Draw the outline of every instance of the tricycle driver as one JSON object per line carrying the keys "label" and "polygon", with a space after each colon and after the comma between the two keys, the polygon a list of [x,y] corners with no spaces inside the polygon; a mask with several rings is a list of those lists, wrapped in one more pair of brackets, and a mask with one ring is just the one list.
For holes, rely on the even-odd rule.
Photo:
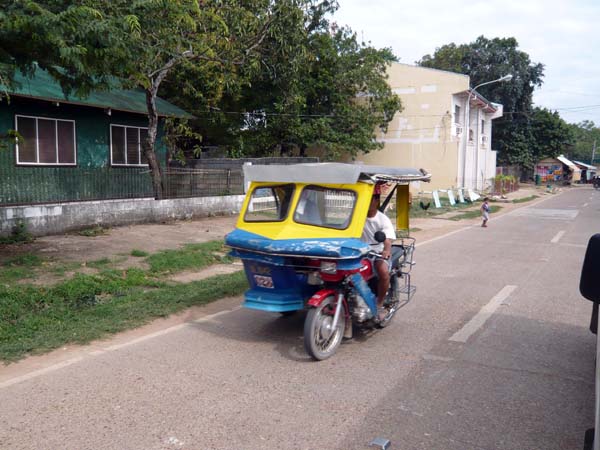
{"label": "tricycle driver", "polygon": [[[391,261],[391,242],[396,239],[394,227],[390,219],[378,209],[380,202],[380,191],[379,186],[376,186],[372,197],[362,235],[361,240],[369,244],[372,250],[382,255],[374,258],[374,264],[378,279],[377,299],[378,311],[378,317],[381,321],[385,318],[386,312],[382,307],[385,298],[389,288],[390,281],[390,277],[389,273]],[[386,236],[385,242],[377,242],[374,236],[377,231],[383,231]]]}

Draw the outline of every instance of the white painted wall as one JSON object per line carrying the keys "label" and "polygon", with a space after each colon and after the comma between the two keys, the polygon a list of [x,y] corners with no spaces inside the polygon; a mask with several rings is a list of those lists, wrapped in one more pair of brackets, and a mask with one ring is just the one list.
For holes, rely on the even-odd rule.
{"label": "white painted wall", "polygon": [[180,219],[189,219],[220,215],[238,214],[245,195],[157,200],[144,198],[138,199],[62,203],[34,206],[20,206],[0,207],[0,235],[9,236],[17,222],[24,222],[29,233],[36,236],[62,233],[98,225],[107,226],[119,226],[137,223],[149,223]]}

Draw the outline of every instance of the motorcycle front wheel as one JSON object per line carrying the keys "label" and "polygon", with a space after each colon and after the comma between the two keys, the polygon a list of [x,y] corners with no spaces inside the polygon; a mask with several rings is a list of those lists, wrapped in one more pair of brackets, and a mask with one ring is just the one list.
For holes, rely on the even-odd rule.
{"label": "motorcycle front wheel", "polygon": [[324,360],[330,357],[334,354],[341,343],[344,334],[345,326],[344,310],[340,316],[337,325],[334,330],[332,328],[336,305],[335,298],[331,296],[325,299],[318,307],[312,308],[308,311],[304,325],[304,344],[306,352],[315,360]]}

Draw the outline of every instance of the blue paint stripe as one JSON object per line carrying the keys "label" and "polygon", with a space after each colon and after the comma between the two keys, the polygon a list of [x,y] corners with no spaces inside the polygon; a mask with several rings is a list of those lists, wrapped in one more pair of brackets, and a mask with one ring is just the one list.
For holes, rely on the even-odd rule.
{"label": "blue paint stripe", "polygon": [[239,229],[236,229],[226,236],[225,243],[237,250],[261,252],[268,254],[279,255],[293,255],[313,257],[353,259],[363,257],[369,250],[369,245],[356,238],[335,239],[329,238],[307,239],[289,239],[275,240],[271,239]]}

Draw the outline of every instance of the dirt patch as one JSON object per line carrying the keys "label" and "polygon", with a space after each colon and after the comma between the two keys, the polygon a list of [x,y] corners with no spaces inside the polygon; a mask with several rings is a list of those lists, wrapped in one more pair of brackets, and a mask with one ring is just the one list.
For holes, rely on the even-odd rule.
{"label": "dirt patch", "polygon": [[169,280],[181,283],[187,283],[197,281],[217,275],[230,274],[242,270],[243,268],[242,264],[237,262],[233,264],[216,264],[201,270],[191,271],[185,271],[169,277]]}
{"label": "dirt patch", "polygon": [[38,238],[32,243],[17,245],[15,244],[0,246],[0,263],[13,256],[25,253],[35,253],[54,260],[68,262],[83,262],[100,260],[104,258],[113,259],[119,257],[128,257],[124,261],[119,263],[118,267],[124,268],[137,266],[141,267],[143,258],[136,258],[131,256],[132,250],[139,250],[149,253],[154,253],[161,250],[173,249],[189,243],[198,243],[221,239],[234,228],[237,219],[234,215],[208,218],[194,221],[182,221],[163,224],[148,224],[111,228],[103,235],[88,237],[75,234],[48,236]]}

